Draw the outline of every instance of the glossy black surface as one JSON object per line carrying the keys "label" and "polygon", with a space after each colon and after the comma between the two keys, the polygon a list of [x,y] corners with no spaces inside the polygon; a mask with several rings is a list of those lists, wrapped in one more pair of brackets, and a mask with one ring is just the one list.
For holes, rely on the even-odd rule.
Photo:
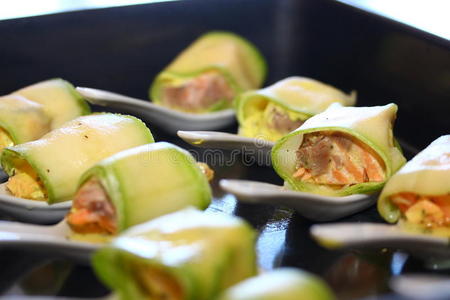
{"label": "glossy black surface", "polygon": [[[63,77],[76,85],[104,89],[146,99],[148,87],[156,74],[182,49],[201,33],[211,30],[231,30],[248,38],[261,49],[269,64],[268,84],[291,75],[310,76],[349,91],[353,89],[358,90],[358,105],[381,105],[392,101],[400,105],[396,131],[410,157],[416,149],[420,149],[439,136],[450,131],[450,83],[450,47],[447,41],[333,1],[267,0],[211,0],[161,3],[69,13],[4,21],[0,21],[0,78],[0,94],[5,94],[28,84],[51,77]],[[384,295],[388,299],[401,299],[391,294],[386,284],[390,277],[406,272],[437,272],[425,268],[424,263],[396,250],[380,249],[376,251],[328,251],[318,246],[309,236],[309,228],[313,223],[286,209],[257,205],[238,204],[232,195],[225,194],[216,186],[219,178],[242,178],[277,183],[282,182],[271,169],[257,166],[247,167],[239,160],[231,166],[225,166],[219,161],[207,161],[216,169],[216,179],[214,183],[215,199],[210,209],[242,216],[261,232],[257,245],[260,267],[266,269],[281,266],[295,266],[321,275],[333,288],[340,299],[378,299],[376,295]],[[96,280],[89,267],[64,260],[57,260],[35,254],[33,249],[21,250],[0,248],[0,295],[52,295],[82,297],[96,297],[108,294],[107,289]],[[374,207],[344,220],[382,222]],[[185,143],[148,124],[159,141],[169,140],[189,149]],[[202,152],[196,149],[198,157],[202,159]],[[237,128],[228,128],[232,133]],[[445,270],[438,273],[450,274]]]}

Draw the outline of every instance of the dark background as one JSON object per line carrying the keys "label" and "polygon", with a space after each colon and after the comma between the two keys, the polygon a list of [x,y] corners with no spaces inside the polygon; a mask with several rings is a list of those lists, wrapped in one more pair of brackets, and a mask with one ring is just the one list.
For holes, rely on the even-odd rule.
{"label": "dark background", "polygon": [[[104,89],[144,99],[154,76],[197,36],[209,30],[229,30],[248,38],[259,48],[267,59],[269,67],[268,85],[286,77],[296,75],[312,77],[347,91],[358,90],[358,106],[383,105],[392,101],[400,106],[395,131],[409,157],[441,135],[450,133],[450,46],[448,41],[401,24],[331,0],[192,0],[83,11],[0,21],[0,94],[6,94],[26,85],[52,77],[62,77],[75,85]],[[231,195],[223,194],[217,187],[217,178],[244,178],[277,183],[281,181],[270,168],[256,167],[248,168],[238,163],[230,167],[216,165],[215,200],[209,210],[218,210],[244,217],[262,233],[257,245],[260,265],[265,269],[281,266],[296,266],[321,275],[330,283],[340,299],[381,299],[374,295],[386,295],[390,293],[386,283],[390,277],[407,272],[438,272],[425,269],[424,263],[398,251],[383,249],[372,251],[329,251],[319,247],[309,236],[309,227],[312,223],[287,209],[239,204]],[[32,250],[0,249],[0,294],[13,295],[29,294],[92,297],[105,295],[107,291],[95,278],[89,267],[65,260],[54,260]],[[345,220],[382,222],[373,208]],[[186,144],[149,124],[158,141],[167,140],[188,148]],[[447,270],[438,273],[450,274]],[[227,129],[235,132],[235,127]]]}

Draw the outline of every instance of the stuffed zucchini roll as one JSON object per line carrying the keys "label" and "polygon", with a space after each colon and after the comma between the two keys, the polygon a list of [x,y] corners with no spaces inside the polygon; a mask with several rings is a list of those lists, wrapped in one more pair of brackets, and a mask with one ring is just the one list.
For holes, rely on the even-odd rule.
{"label": "stuffed zucchini roll", "polygon": [[24,97],[43,106],[45,112],[51,119],[51,128],[54,129],[59,127],[64,123],[80,116],[90,114],[90,109],[88,105],[81,95],[76,91],[72,84],[59,78],[55,78],[34,84],[21,89],[13,93]]}
{"label": "stuffed zucchini roll", "polygon": [[210,32],[200,37],[184,51],[156,77],[150,89],[150,98],[155,103],[179,110],[196,113],[209,112],[231,107],[234,97],[243,91],[260,88],[266,75],[266,62],[260,53],[250,42],[239,36],[228,32]]}
{"label": "stuffed zucchini roll", "polygon": [[9,95],[0,97],[0,153],[6,147],[15,145],[38,139],[50,130],[50,119],[44,111],[42,105],[38,104],[18,95]]}
{"label": "stuffed zucchini roll", "polygon": [[425,149],[417,155],[403,167],[388,181],[381,194],[378,200],[378,210],[383,218],[388,222],[393,223],[399,221],[401,225],[408,229],[415,231],[443,236],[450,237],[450,134],[439,138],[433,142]]}
{"label": "stuffed zucchini roll", "polygon": [[309,273],[292,268],[281,268],[243,281],[225,291],[218,300],[330,300],[335,299],[331,290],[323,280]]}
{"label": "stuffed zucchini roll", "polygon": [[188,208],[153,220],[131,228],[112,241],[110,245],[103,248],[93,255],[93,266],[98,276],[109,286],[116,291],[121,299],[184,300],[208,300],[215,299],[222,290],[240,281],[256,274],[256,258],[254,246],[256,234],[252,228],[239,218],[221,214],[204,212],[192,208]]}
{"label": "stuffed zucchini roll", "polygon": [[241,94],[237,99],[237,116],[239,123],[239,134],[247,137],[260,138],[271,141],[275,141],[302,125],[306,119],[325,110],[330,105],[337,102],[345,106],[350,106],[355,104],[356,100],[356,93],[348,95],[333,87],[312,79],[301,77],[290,77],[278,82],[273,85],[260,90],[250,91]]}
{"label": "stuffed zucchini roll", "polygon": [[153,142],[152,134],[145,124],[135,117],[117,114],[105,113],[80,117],[66,123],[61,127],[48,133],[38,140],[10,147],[4,149],[0,158],[1,165],[4,171],[10,176],[6,186],[13,196],[29,199],[47,201],[51,204],[71,199],[76,191],[77,184],[82,174],[95,163],[107,157],[120,151],[140,145]]}
{"label": "stuffed zucchini roll", "polygon": [[209,204],[212,196],[207,178],[190,153],[172,144],[162,142],[140,146],[120,152],[98,163],[83,174],[69,214],[67,220],[73,231],[78,233],[115,234],[129,227],[157,217],[190,206],[194,206],[204,210]]}
{"label": "stuffed zucchini roll", "polygon": [[365,107],[343,107],[338,104],[333,104],[324,112],[309,119],[300,127],[277,142],[272,150],[272,161],[274,169],[285,181],[287,187],[296,190],[328,195],[341,196],[359,193],[368,193],[381,189],[387,179],[404,164],[405,160],[393,136],[393,123],[396,117],[397,107],[394,103],[383,106]]}

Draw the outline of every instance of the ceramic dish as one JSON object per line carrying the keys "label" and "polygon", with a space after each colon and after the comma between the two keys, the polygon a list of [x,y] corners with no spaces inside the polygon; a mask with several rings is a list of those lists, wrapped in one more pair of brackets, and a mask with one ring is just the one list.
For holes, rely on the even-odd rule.
{"label": "ceramic dish", "polygon": [[350,215],[367,208],[375,203],[376,199],[375,195],[358,194],[342,197],[325,196],[289,190],[277,185],[260,182],[244,180],[221,180],[220,185],[224,190],[236,196],[239,201],[251,203],[278,205],[282,205],[294,209],[303,216],[309,219],[317,221],[326,221],[335,220]]}
{"label": "ceramic dish", "polygon": [[19,221],[41,224],[46,224],[58,222],[66,215],[72,205],[72,201],[63,202],[50,205],[46,202],[19,198],[10,195],[6,188],[4,183],[0,185],[0,212],[13,218]]}

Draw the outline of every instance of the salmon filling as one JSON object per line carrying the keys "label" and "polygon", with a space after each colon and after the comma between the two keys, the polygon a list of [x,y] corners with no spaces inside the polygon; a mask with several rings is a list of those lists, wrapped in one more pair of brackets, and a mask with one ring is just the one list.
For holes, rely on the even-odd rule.
{"label": "salmon filling", "polygon": [[420,225],[427,228],[444,227],[450,227],[450,195],[434,196],[428,196],[420,195],[410,192],[401,192],[390,197],[390,201],[398,207],[406,221],[410,223]]}
{"label": "salmon filling", "polygon": [[267,125],[268,127],[273,129],[284,135],[296,129],[301,126],[304,122],[301,120],[292,120],[287,112],[283,109],[278,106],[274,105],[268,105],[265,112]]}
{"label": "salmon filling", "polygon": [[339,187],[367,182],[382,182],[385,180],[384,163],[378,155],[369,147],[347,134],[339,132],[316,132],[304,135],[302,143],[297,151],[297,165],[293,177],[302,181],[315,184],[334,185]]}
{"label": "salmon filling", "polygon": [[4,148],[9,147],[14,145],[14,143],[10,136],[4,129],[0,128],[0,153]]}
{"label": "salmon filling", "polygon": [[143,294],[147,296],[146,299],[157,300],[179,300],[184,299],[182,287],[179,284],[170,274],[160,269],[150,267],[136,266],[133,270],[132,274],[135,276],[138,285]]}
{"label": "salmon filling", "polygon": [[9,177],[9,178],[6,184],[7,189],[13,196],[26,199],[41,201],[47,201],[47,193],[43,183],[38,175],[28,163],[24,161],[19,161],[15,168],[13,176]]}
{"label": "salmon filling", "polygon": [[90,233],[95,234],[115,234],[117,231],[116,211],[101,183],[98,179],[92,178],[82,185],[75,196],[72,207],[66,218],[68,223],[72,230],[78,233],[86,234]]}
{"label": "salmon filling", "polygon": [[162,97],[162,102],[171,107],[178,108],[189,111],[199,111],[207,109],[221,101],[225,101],[231,103],[234,97],[234,92],[225,79],[219,74],[213,72],[209,72],[188,80],[179,85],[173,86],[167,86],[163,88]]}

